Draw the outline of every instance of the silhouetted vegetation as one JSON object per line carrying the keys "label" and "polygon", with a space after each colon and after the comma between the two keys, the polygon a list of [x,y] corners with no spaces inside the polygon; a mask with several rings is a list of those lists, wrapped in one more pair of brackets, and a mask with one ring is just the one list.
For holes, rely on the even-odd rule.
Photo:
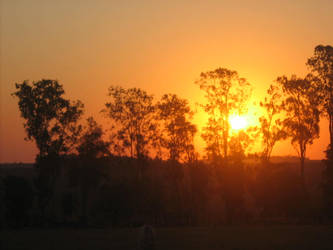
{"label": "silhouetted vegetation", "polygon": [[281,140],[286,139],[287,133],[285,130],[281,115],[283,106],[282,105],[282,94],[279,87],[275,85],[271,85],[267,91],[267,95],[264,99],[264,101],[260,102],[260,106],[264,109],[264,115],[259,118],[260,126],[258,130],[258,135],[262,137],[262,142],[263,150],[261,154],[261,157],[264,161],[269,162],[273,149],[276,143]]}
{"label": "silhouetted vegetation", "polygon": [[316,90],[316,94],[318,95],[321,100],[322,115],[328,118],[329,124],[330,144],[332,148],[333,142],[333,47],[328,45],[327,46],[319,45],[315,47],[314,56],[308,59],[307,64],[311,69],[317,78],[313,83]]}
{"label": "silhouetted vegetation", "polygon": [[277,78],[277,83],[281,86],[284,97],[281,105],[286,117],[283,121],[284,128],[291,140],[292,145],[294,146],[300,159],[300,171],[302,180],[304,180],[304,163],[306,156],[307,147],[312,144],[314,139],[319,138],[319,119],[320,113],[318,108],[320,100],[317,95],[312,83],[311,75],[309,75],[304,79],[293,76],[289,79],[285,76]]}
{"label": "silhouetted vegetation", "polygon": [[197,83],[204,92],[205,90],[205,96],[207,100],[207,103],[203,105],[204,111],[209,115],[209,119],[202,135],[207,144],[206,151],[213,161],[217,158],[222,158],[227,159],[229,155],[228,151],[230,150],[230,124],[229,117],[233,114],[242,114],[246,112],[246,106],[250,93],[250,85],[245,78],[241,78],[236,71],[231,70],[224,68],[216,68],[218,69],[200,74],[200,78]]}
{"label": "silhouetted vegetation", "polygon": [[[30,183],[21,178],[8,176],[2,179],[1,197],[5,200],[6,224],[16,226],[30,225],[69,224],[103,226],[134,226],[146,223],[165,226],[180,225],[213,225],[248,223],[260,223],[331,222],[333,218],[332,94],[333,78],[332,46],[317,46],[314,55],[307,61],[313,72],[304,78],[281,76],[268,89],[266,99],[259,103],[265,113],[259,120],[260,126],[232,132],[228,121],[231,115],[241,115],[247,112],[247,105],[251,92],[251,85],[235,71],[221,68],[202,73],[197,83],[205,95],[207,102],[201,105],[209,117],[201,135],[206,143],[205,157],[200,157],[195,149],[194,138],[198,131],[192,120],[194,113],[188,101],[173,94],[163,95],[159,101],[143,89],[111,86],[108,93],[109,99],[102,112],[108,119],[108,131],[103,129],[92,116],[87,119],[86,124],[82,123],[83,105],[80,101],[74,102],[64,98],[63,86],[55,80],[43,80],[31,83],[25,81],[16,85],[17,91],[12,94],[18,98],[19,109],[23,118],[28,140],[34,140],[39,151],[35,164],[36,178]],[[320,114],[329,119],[330,144],[327,151],[327,158],[323,163],[308,161],[306,157],[307,148],[319,135]],[[298,153],[300,164],[286,160],[275,162],[271,155],[274,146],[278,141],[289,138]],[[255,140],[262,142],[262,150],[251,154],[249,149]]]}

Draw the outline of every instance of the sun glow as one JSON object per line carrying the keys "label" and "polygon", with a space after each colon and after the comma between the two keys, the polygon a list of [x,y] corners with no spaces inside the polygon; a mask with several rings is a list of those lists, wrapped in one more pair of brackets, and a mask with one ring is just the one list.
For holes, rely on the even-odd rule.
{"label": "sun glow", "polygon": [[231,116],[229,120],[231,127],[234,130],[238,130],[245,129],[248,125],[247,119],[245,117],[236,115],[237,116]]}

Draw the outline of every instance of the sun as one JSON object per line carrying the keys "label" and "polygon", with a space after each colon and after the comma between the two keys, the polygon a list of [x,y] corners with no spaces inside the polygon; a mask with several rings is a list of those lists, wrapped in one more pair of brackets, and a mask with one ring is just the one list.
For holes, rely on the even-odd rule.
{"label": "sun", "polygon": [[231,127],[234,130],[238,130],[245,129],[248,125],[247,119],[245,117],[236,115],[235,116],[231,116],[229,120]]}

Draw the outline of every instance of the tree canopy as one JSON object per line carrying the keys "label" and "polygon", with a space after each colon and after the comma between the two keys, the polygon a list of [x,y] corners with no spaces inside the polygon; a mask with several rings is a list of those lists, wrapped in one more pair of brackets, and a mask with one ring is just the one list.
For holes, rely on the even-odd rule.
{"label": "tree canopy", "polygon": [[282,91],[280,87],[276,85],[271,85],[267,91],[267,95],[264,100],[260,102],[260,106],[264,109],[264,115],[259,117],[260,127],[258,132],[262,135],[262,142],[263,148],[261,156],[264,161],[269,161],[272,151],[275,145],[278,141],[286,138],[287,134],[284,128],[281,115],[282,111],[282,105],[281,101],[282,97]]}
{"label": "tree canopy", "polygon": [[43,157],[51,154],[54,155],[59,155],[68,152],[73,149],[75,143],[81,127],[76,125],[83,112],[83,104],[79,101],[72,102],[64,97],[65,92],[61,84],[60,84],[55,80],[43,79],[41,80],[30,84],[27,80],[20,83],[15,83],[16,90],[12,95],[18,98],[18,103],[21,114],[25,121],[24,125],[27,135],[26,140],[34,140],[39,151],[39,157]]}
{"label": "tree canopy", "polygon": [[277,82],[281,85],[284,96],[282,107],[285,113],[285,119],[282,121],[290,139],[292,144],[296,150],[301,160],[301,176],[304,176],[304,161],[306,156],[307,146],[313,143],[314,139],[319,138],[319,120],[320,112],[318,107],[319,105],[319,99],[311,83],[312,79],[311,74],[304,78],[300,78],[294,75],[289,78],[283,76],[277,78]]}
{"label": "tree canopy", "polygon": [[316,89],[316,94],[320,96],[322,100],[321,103],[321,107],[323,111],[322,114],[328,118],[329,122],[330,144],[332,148],[333,142],[333,47],[328,45],[327,46],[319,45],[315,46],[314,55],[308,59],[307,64],[311,69],[314,74],[318,77],[318,80],[314,82]]}
{"label": "tree canopy", "polygon": [[209,117],[207,124],[204,128],[202,136],[207,144],[206,151],[213,157],[227,157],[229,148],[228,144],[230,139],[229,126],[229,118],[231,114],[243,114],[246,110],[246,105],[251,93],[250,85],[245,78],[240,77],[236,71],[231,70],[224,68],[218,68],[211,71],[201,73],[200,79],[196,82],[205,93],[207,103],[202,106]]}
{"label": "tree canopy", "polygon": [[164,94],[157,106],[159,119],[163,122],[162,126],[161,141],[162,146],[168,150],[169,154],[169,158],[173,160],[187,161],[191,161],[194,156],[194,146],[193,142],[197,129],[195,125],[189,120],[193,117],[193,112],[190,107],[186,99],[180,99],[177,95],[171,94]]}
{"label": "tree canopy", "polygon": [[116,130],[116,137],[121,144],[123,151],[128,153],[132,157],[141,158],[139,157],[147,156],[149,147],[155,138],[154,133],[156,125],[154,121],[154,116],[155,108],[153,104],[153,96],[148,94],[147,92],[139,88],[133,88],[127,89],[117,86],[110,86],[108,94],[111,100],[105,104],[105,109],[103,110],[112,121],[113,125]]}

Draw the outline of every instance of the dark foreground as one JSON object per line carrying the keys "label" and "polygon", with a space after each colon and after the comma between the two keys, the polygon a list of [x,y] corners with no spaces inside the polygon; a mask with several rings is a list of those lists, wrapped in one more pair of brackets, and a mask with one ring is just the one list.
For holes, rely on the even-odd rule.
{"label": "dark foreground", "polygon": [[[293,250],[300,249],[304,250],[311,249],[315,250],[322,249],[333,249],[333,226],[230,226],[232,227],[209,228],[156,228],[156,250],[169,250],[203,249],[207,250],[214,249],[233,249],[231,250],[252,249]],[[136,249],[138,234],[138,229],[49,229],[41,230],[31,229],[16,231],[1,231],[1,245],[0,249],[20,249],[49,250],[77,250]]]}

